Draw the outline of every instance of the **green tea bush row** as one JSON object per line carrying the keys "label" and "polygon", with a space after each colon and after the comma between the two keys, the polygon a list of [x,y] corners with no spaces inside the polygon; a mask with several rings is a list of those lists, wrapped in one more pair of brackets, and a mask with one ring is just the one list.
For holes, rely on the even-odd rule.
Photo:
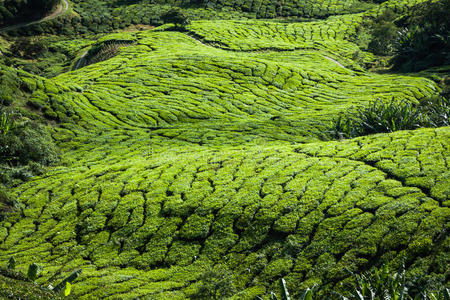
{"label": "green tea bush row", "polygon": [[256,3],[251,1],[242,2],[226,0],[213,1],[207,0],[200,1],[200,6],[202,6],[218,10],[222,9],[235,10],[254,13],[257,18],[267,18],[265,19],[280,17],[292,17],[319,18],[333,15],[359,12],[370,7],[371,6],[365,6],[365,2],[355,1],[335,1],[331,0],[319,1],[302,1],[304,2],[286,1],[282,3],[274,1],[264,1]]}
{"label": "green tea bush row", "polygon": [[[10,216],[1,232],[1,251],[6,254],[2,261],[17,253],[16,249],[24,249],[16,259],[33,255],[49,272],[43,275],[43,282],[65,266],[62,276],[77,268],[87,269],[72,290],[77,297],[107,297],[130,298],[139,296],[178,295],[181,299],[207,293],[225,294],[234,289],[237,296],[265,295],[279,277],[285,277],[289,289],[295,298],[305,288],[317,283],[325,294],[351,278],[346,269],[359,273],[373,266],[375,262],[386,263],[396,269],[406,256],[409,277],[419,274],[439,282],[444,280],[447,247],[442,233],[449,216],[448,170],[445,162],[449,154],[444,142],[449,138],[448,127],[437,129],[423,129],[360,138],[355,140],[297,145],[248,146],[217,148],[181,145],[169,139],[150,150],[149,138],[143,138],[143,131],[136,131],[137,137],[119,136],[120,144],[111,135],[90,137],[98,146],[86,145],[84,149],[70,154],[74,161],[70,167],[61,167],[41,178],[25,184],[17,189],[25,217]],[[202,276],[212,268],[212,279]],[[112,287],[106,291],[101,287],[104,283]],[[213,288],[202,289],[203,284]]]}
{"label": "green tea bush row", "polygon": [[[21,84],[33,93],[25,101],[57,124],[52,135],[63,150],[62,165],[35,179],[18,186],[11,191],[21,206],[20,213],[10,214],[0,225],[0,263],[6,263],[13,255],[19,262],[31,256],[45,268],[38,282],[62,279],[78,268],[85,270],[72,290],[76,298],[185,298],[229,296],[251,298],[267,294],[279,278],[286,278],[286,287],[297,297],[306,288],[315,284],[321,288],[320,297],[352,279],[347,270],[359,273],[385,263],[395,269],[406,259],[409,276],[421,275],[425,279],[445,283],[449,251],[445,231],[449,218],[448,127],[380,134],[339,141],[319,142],[320,133],[333,117],[355,105],[364,105],[377,98],[388,100],[394,96],[412,102],[439,93],[435,83],[424,78],[392,74],[371,74],[348,64],[357,46],[344,38],[345,34],[355,34],[362,16],[342,16],[307,24],[249,21],[192,22],[190,34],[171,31],[155,31],[115,34],[101,38],[93,47],[109,40],[131,40],[133,44],[120,49],[115,57],[46,80],[20,71]],[[274,51],[279,40],[286,52]],[[243,53],[219,48],[255,50]],[[348,45],[334,55],[330,56],[340,45]],[[27,265],[19,263],[17,269],[26,270]],[[208,27],[202,32],[199,23]]]}

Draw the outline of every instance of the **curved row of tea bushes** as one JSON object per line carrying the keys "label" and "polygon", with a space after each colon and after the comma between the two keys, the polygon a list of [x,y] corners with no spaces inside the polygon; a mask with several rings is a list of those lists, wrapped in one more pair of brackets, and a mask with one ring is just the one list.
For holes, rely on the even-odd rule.
{"label": "curved row of tea bushes", "polygon": [[448,142],[450,132],[447,127],[379,135],[340,142],[317,143],[300,146],[253,146],[234,148],[183,147],[171,146],[170,140],[148,152],[152,142],[134,137],[122,138],[122,146],[109,145],[110,153],[101,157],[101,149],[87,152],[69,167],[61,167],[18,188],[15,193],[23,206],[21,212],[2,223],[0,234],[1,264],[14,255],[21,268],[25,268],[28,256],[40,262],[44,268],[42,283],[60,272],[58,278],[79,268],[84,270],[72,291],[79,298],[106,297],[124,298],[143,297],[194,297],[202,283],[198,278],[213,265],[232,272],[232,282],[245,297],[259,295],[276,288],[272,284],[282,276],[286,278],[290,290],[296,291],[314,284],[322,285],[322,291],[337,288],[351,276],[345,270],[359,272],[379,263],[386,263],[396,268],[406,259],[409,274],[443,279],[448,263],[448,238],[444,235],[450,216],[449,199]]}

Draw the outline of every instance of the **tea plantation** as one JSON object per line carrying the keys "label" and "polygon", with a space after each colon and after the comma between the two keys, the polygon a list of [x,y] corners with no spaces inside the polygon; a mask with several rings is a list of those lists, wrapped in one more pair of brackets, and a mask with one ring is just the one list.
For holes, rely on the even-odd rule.
{"label": "tea plantation", "polygon": [[[223,298],[252,299],[258,296],[268,299],[270,291],[278,291],[277,279],[284,278],[294,300],[307,288],[318,284],[317,300],[334,290],[346,294],[345,285],[351,281],[351,272],[358,273],[386,264],[395,269],[405,264],[408,278],[448,285],[450,258],[449,220],[450,216],[450,127],[425,128],[364,136],[345,140],[331,140],[331,124],[338,115],[380,99],[385,102],[395,99],[417,104],[429,97],[439,95],[443,88],[433,78],[447,72],[440,69],[419,73],[370,72],[366,68],[378,58],[358,46],[357,40],[364,22],[390,8],[401,13],[421,1],[390,0],[380,4],[355,1],[218,1],[198,1],[196,9],[215,12],[211,18],[197,18],[180,31],[168,24],[148,31],[119,32],[61,40],[56,46],[72,52],[71,70],[51,78],[40,77],[0,62],[3,99],[10,95],[14,107],[25,107],[33,113],[29,117],[47,121],[47,128],[60,151],[60,162],[42,174],[9,188],[17,206],[0,221],[0,266],[6,266],[12,256],[17,262],[16,270],[25,272],[32,261],[43,269],[36,282],[43,285],[55,284],[76,270],[83,269],[82,275],[72,284],[72,295],[78,299],[213,299],[201,293],[212,280]],[[287,22],[277,19],[259,20],[255,17],[271,18],[279,16],[324,17],[306,22]],[[242,14],[240,19],[215,18],[228,10],[233,14]],[[143,3],[124,5],[119,9],[134,9]],[[161,0],[159,5],[187,5]]]}

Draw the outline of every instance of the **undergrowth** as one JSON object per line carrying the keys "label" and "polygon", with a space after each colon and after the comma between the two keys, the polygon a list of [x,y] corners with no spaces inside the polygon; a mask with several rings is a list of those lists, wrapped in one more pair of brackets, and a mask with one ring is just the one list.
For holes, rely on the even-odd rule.
{"label": "undergrowth", "polygon": [[0,183],[10,185],[16,180],[26,180],[35,175],[42,174],[44,167],[56,163],[59,159],[58,151],[52,139],[47,130],[44,126],[34,121],[24,118],[10,110],[0,107],[0,171]]}
{"label": "undergrowth", "polygon": [[2,287],[0,290],[0,297],[4,298],[13,299],[61,299],[70,295],[72,288],[72,284],[80,275],[82,271],[81,269],[73,272],[56,285],[53,287],[50,283],[45,286],[42,284],[37,284],[36,281],[39,278],[42,271],[42,267],[36,263],[32,263],[28,265],[27,271],[26,275],[21,272],[15,270],[16,264],[14,257],[11,257],[6,268],[0,267],[0,286]]}
{"label": "undergrowth", "polygon": [[[450,289],[440,283],[422,285],[415,279],[411,280],[406,277],[406,272],[404,267],[397,272],[389,269],[386,264],[379,268],[375,268],[369,272],[358,274],[352,273],[353,277],[351,281],[346,286],[334,291],[328,292],[327,296],[318,297],[319,291],[317,286],[313,286],[299,293],[296,292],[297,297],[292,299],[306,300],[319,299],[354,300],[387,300],[391,299],[400,300],[450,300]],[[270,299],[275,300],[292,300],[285,281],[282,277],[279,281],[280,292],[276,293],[271,291]],[[261,300],[261,296],[255,298]],[[279,298],[276,294],[281,295]]]}

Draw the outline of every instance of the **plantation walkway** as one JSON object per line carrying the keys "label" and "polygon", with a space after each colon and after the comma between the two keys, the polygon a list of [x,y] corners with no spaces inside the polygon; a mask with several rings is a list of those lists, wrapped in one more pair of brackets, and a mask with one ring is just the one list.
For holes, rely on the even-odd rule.
{"label": "plantation walkway", "polygon": [[0,33],[9,31],[25,27],[31,25],[51,20],[56,18],[67,12],[69,7],[69,4],[67,0],[62,0],[62,3],[59,4],[56,10],[49,15],[41,19],[29,22],[25,22],[10,26],[2,28],[0,28]]}
{"label": "plantation walkway", "polygon": [[336,60],[330,57],[323,55],[326,59],[335,63],[341,67],[343,68],[347,68],[346,67]]}

